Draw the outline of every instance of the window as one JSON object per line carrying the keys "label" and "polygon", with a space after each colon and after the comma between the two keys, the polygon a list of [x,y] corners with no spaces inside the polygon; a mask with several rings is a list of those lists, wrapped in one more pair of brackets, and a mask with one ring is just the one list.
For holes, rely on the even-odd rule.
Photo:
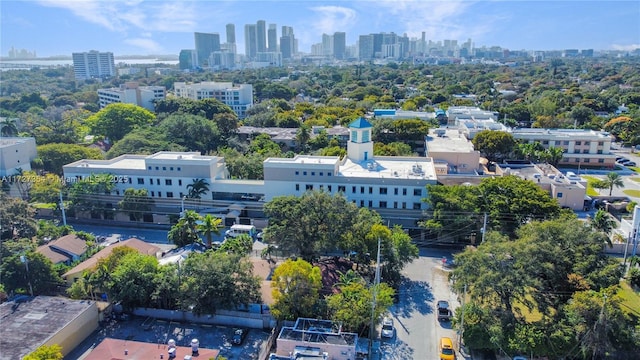
{"label": "window", "polygon": [[159,185],[161,184],[160,180],[158,177],[156,180],[156,184]]}
{"label": "window", "polygon": [[584,158],[584,163],[589,163],[591,159],[587,158],[585,160]]}
{"label": "window", "polygon": [[304,171],[303,174],[305,177],[307,175],[307,171]]}
{"label": "window", "polygon": [[372,194],[373,192],[373,187],[369,187],[369,194]]}
{"label": "window", "polygon": [[373,205],[373,204],[372,200],[369,200],[368,202],[368,206],[370,209]]}
{"label": "window", "polygon": [[371,141],[369,139],[369,130],[365,130],[364,132],[363,130],[362,138],[362,142],[367,142]]}
{"label": "window", "polygon": [[387,208],[387,202],[385,201],[380,201],[379,204],[379,208]]}
{"label": "window", "polygon": [[387,193],[387,189],[386,187],[384,188],[381,187],[379,190],[379,193],[382,195],[386,195]]}
{"label": "window", "polygon": [[181,167],[177,167],[177,171],[181,171]]}
{"label": "window", "polygon": [[173,192],[167,192],[166,195],[167,198],[173,198]]}
{"label": "window", "polygon": [[166,171],[166,167],[162,167],[162,170],[165,171]]}
{"label": "window", "polygon": [[158,192],[158,196],[159,198],[162,197],[161,194],[161,192]]}
{"label": "window", "polygon": [[172,185],[172,180],[170,179],[165,179],[165,185],[170,186]]}
{"label": "window", "polygon": [[394,195],[398,195],[399,191],[399,189],[398,188],[394,188]]}
{"label": "window", "polygon": [[311,176],[315,176],[315,172],[311,172]]}
{"label": "window", "polygon": [[184,197],[184,193],[180,192],[179,195],[180,198],[182,199]]}
{"label": "window", "polygon": [[151,197],[154,197],[155,196],[155,192],[153,191],[151,191]]}
{"label": "window", "polygon": [[159,170],[159,167],[157,166],[156,165],[155,170]]}
{"label": "window", "polygon": [[417,188],[413,190],[413,195],[416,196],[422,196],[422,189],[418,188]]}
{"label": "window", "polygon": [[174,169],[174,167],[170,167],[170,171],[173,171]]}
{"label": "window", "polygon": [[604,163],[604,159],[598,159],[598,163]]}
{"label": "window", "polygon": [[576,140],[575,145],[581,145],[581,141],[577,141]]}
{"label": "window", "polygon": [[148,170],[152,170],[152,166],[148,166]]}
{"label": "window", "polygon": [[299,171],[295,171],[295,175],[298,176],[299,175]]}
{"label": "window", "polygon": [[313,185],[311,184],[306,184],[306,190],[313,190]]}
{"label": "window", "polygon": [[413,209],[415,210],[419,210],[421,208],[421,204],[419,203],[413,203]]}
{"label": "window", "polygon": [[584,144],[586,146],[590,146],[590,141],[585,141]]}
{"label": "window", "polygon": [[150,184],[153,185],[154,183],[154,182],[153,178],[150,178]]}
{"label": "window", "polygon": [[352,186],[352,193],[356,193],[356,186]]}
{"label": "window", "polygon": [[405,188],[403,188],[402,195],[406,196],[407,194],[407,189]]}
{"label": "window", "polygon": [[568,146],[569,145],[569,141],[563,141],[563,145]]}
{"label": "window", "polygon": [[178,181],[178,185],[181,186],[182,186],[182,181],[180,178]]}
{"label": "window", "polygon": [[360,200],[360,207],[364,207],[364,200]]}
{"label": "window", "polygon": [[578,163],[580,162],[580,158],[575,158],[575,162]]}
{"label": "window", "polygon": [[601,150],[597,150],[597,154],[603,154],[603,150],[599,149]]}
{"label": "window", "polygon": [[562,192],[558,192],[557,195],[558,198],[562,198],[563,197],[563,193]]}
{"label": "window", "polygon": [[406,202],[403,202],[402,205],[402,209],[406,209]]}
{"label": "window", "polygon": [[398,202],[394,202],[394,204],[393,208],[396,209],[398,208]]}
{"label": "window", "polygon": [[544,145],[548,145],[549,143],[549,141],[547,140],[545,140],[541,143]]}
{"label": "window", "polygon": [[130,184],[132,184],[132,178],[131,177],[127,177],[129,185]]}
{"label": "window", "polygon": [[319,172],[319,176],[323,176],[324,173],[323,172]]}
{"label": "window", "polygon": [[587,154],[589,153],[589,149],[583,149],[582,153]]}
{"label": "window", "polygon": [[295,184],[295,190],[298,191],[300,190],[300,185],[299,184]]}
{"label": "window", "polygon": [[363,194],[364,194],[365,190],[364,186],[361,186],[360,189],[360,193]]}
{"label": "window", "polygon": [[357,131],[353,130],[352,132],[351,130],[351,141],[353,142],[357,142],[358,140]]}
{"label": "window", "polygon": [[144,185],[144,178],[137,178],[137,184]]}
{"label": "window", "polygon": [[326,187],[328,188],[328,192],[331,192],[332,191],[332,187],[333,186],[329,185]]}
{"label": "window", "polygon": [[604,142],[598,142],[598,146],[603,146],[604,144]]}
{"label": "window", "polygon": [[319,185],[319,187],[320,191],[324,190],[324,185]]}
{"label": "window", "polygon": [[338,192],[340,192],[345,193],[346,191],[346,187],[344,186],[338,186]]}
{"label": "window", "polygon": [[329,172],[328,171],[327,176],[331,177],[329,176],[332,176],[332,174],[333,173]]}

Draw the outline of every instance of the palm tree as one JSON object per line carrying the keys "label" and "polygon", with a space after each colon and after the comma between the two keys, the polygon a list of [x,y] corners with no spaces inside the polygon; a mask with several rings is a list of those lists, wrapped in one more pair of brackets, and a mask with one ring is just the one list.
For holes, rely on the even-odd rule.
{"label": "palm tree", "polygon": [[179,247],[182,247],[200,241],[198,230],[198,224],[202,218],[198,213],[192,210],[187,210],[179,220],[170,230],[167,238]]}
{"label": "palm tree", "polygon": [[607,236],[607,242],[611,248],[612,245],[611,240],[609,237],[614,229],[618,226],[616,222],[610,214],[601,209],[596,212],[594,216],[591,220],[591,225],[594,229],[603,233]]}
{"label": "palm tree", "polygon": [[193,183],[187,185],[188,195],[187,193],[187,198],[196,199],[201,199],[201,197],[209,191],[209,185],[205,179],[195,178],[197,179],[193,179]]}
{"label": "palm tree", "polygon": [[211,214],[207,214],[197,226],[198,232],[204,235],[206,239],[207,243],[207,247],[211,248],[212,244],[212,235],[214,234],[219,235],[222,222],[222,219],[215,217]]}
{"label": "palm tree", "polygon": [[556,147],[549,147],[549,148],[545,150],[545,154],[548,161],[552,166],[556,167],[557,165],[562,159],[564,155],[564,151],[562,148]]}
{"label": "palm tree", "polygon": [[603,181],[603,185],[606,184],[605,188],[609,188],[609,197],[610,195],[611,197],[614,186],[618,188],[624,187],[624,183],[622,177],[616,172],[611,172],[607,174],[607,176]]}
{"label": "palm tree", "polygon": [[5,137],[9,137],[16,136],[18,133],[16,121],[16,119],[12,118],[4,118],[0,124],[0,136]]}

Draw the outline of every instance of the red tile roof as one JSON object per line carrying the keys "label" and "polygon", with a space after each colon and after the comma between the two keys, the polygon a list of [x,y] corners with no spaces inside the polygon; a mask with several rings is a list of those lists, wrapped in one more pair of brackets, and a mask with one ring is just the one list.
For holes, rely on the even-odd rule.
{"label": "red tile roof", "polygon": [[[127,340],[106,338],[86,356],[83,360],[139,360],[160,359],[160,354],[163,354],[163,358],[168,360],[168,346],[164,344],[147,343]],[[193,359],[214,359],[219,355],[219,350],[200,348],[198,356]],[[177,346],[175,360],[180,360],[184,359],[185,355],[192,355],[192,351],[191,347],[185,347]]]}

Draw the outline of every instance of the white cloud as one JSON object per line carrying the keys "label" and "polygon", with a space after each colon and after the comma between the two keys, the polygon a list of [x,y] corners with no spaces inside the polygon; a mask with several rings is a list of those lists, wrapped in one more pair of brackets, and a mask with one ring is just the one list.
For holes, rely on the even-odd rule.
{"label": "white cloud", "polygon": [[640,44],[631,44],[625,45],[617,44],[613,44],[611,47],[611,49],[615,50],[624,51],[632,51],[638,49],[640,49]]}
{"label": "white cloud", "polygon": [[162,53],[163,49],[161,45],[150,39],[146,38],[130,38],[124,40],[124,43],[137,47],[143,50],[147,53],[152,54],[158,54]]}
{"label": "white cloud", "polygon": [[352,9],[339,6],[319,6],[310,8],[319,16],[313,20],[311,25],[318,34],[324,33],[331,34],[335,32],[348,30],[357,19],[357,13]]}

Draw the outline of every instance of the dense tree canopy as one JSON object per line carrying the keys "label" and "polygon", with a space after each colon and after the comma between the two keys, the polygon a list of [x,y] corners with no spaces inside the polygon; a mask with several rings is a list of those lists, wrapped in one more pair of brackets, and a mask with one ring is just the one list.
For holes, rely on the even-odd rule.
{"label": "dense tree canopy", "polygon": [[37,146],[38,157],[41,161],[43,171],[44,170],[59,175],[63,175],[63,166],[82,159],[103,159],[103,156],[99,149],[86,147],[87,146],[72,144],[46,144]]}
{"label": "dense tree canopy", "polygon": [[135,105],[122,103],[114,103],[108,105],[95,114],[88,118],[87,122],[91,128],[92,133],[96,135],[101,135],[107,137],[110,141],[115,142],[121,139],[130,132],[135,129],[146,125],[150,125],[155,118],[154,114],[143,108]]}
{"label": "dense tree canopy", "polygon": [[322,276],[319,267],[314,266],[303,259],[288,260],[278,266],[274,271],[271,284],[274,303],[270,311],[277,320],[295,320],[300,317],[315,317],[321,314],[319,306],[319,292],[322,286]]}

